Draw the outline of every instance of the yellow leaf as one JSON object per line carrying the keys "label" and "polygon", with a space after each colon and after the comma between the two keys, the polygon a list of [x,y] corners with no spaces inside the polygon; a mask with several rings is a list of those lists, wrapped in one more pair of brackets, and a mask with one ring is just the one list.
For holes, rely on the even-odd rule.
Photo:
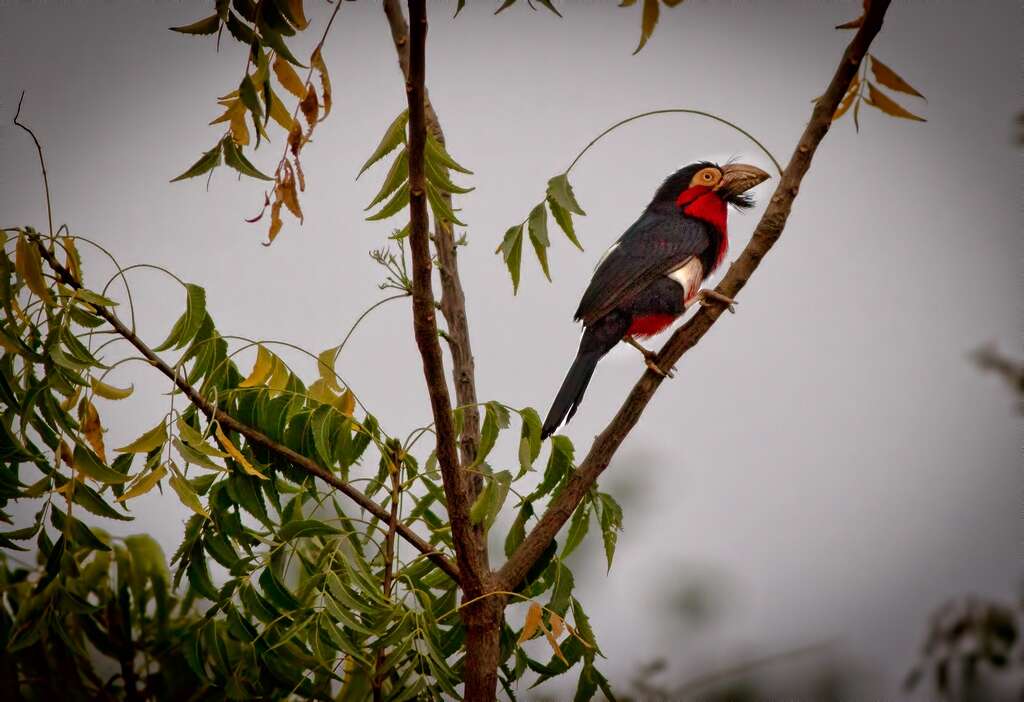
{"label": "yellow leaf", "polygon": [[871,68],[878,83],[893,90],[923,98],[925,97],[885,64],[880,61],[873,55],[871,55]]}
{"label": "yellow leaf", "polygon": [[86,440],[103,463],[107,462],[103,437],[103,430],[97,410],[89,400],[83,400],[79,407],[79,417],[81,424],[81,428]]}
{"label": "yellow leaf", "polygon": [[287,385],[289,374],[288,368],[282,360],[278,357],[274,355],[273,360],[273,370],[268,383],[268,388],[275,392],[279,392],[285,389]]}
{"label": "yellow leaf", "polygon": [[334,404],[339,398],[327,385],[322,378],[319,378],[308,386],[307,392],[308,396],[315,401],[325,404]]}
{"label": "yellow leaf", "polygon": [[289,92],[301,100],[306,94],[305,85],[293,68],[289,62],[278,55],[275,59],[273,65],[274,72],[280,84]]}
{"label": "yellow leaf", "polygon": [[249,144],[250,140],[249,131],[245,119],[245,110],[232,114],[230,122],[230,129],[233,140],[239,145],[243,146]]}
{"label": "yellow leaf", "polygon": [[923,122],[927,120],[910,112],[876,88],[873,84],[868,82],[869,94],[868,104],[873,106],[885,113],[895,117]]}
{"label": "yellow leaf", "polygon": [[218,424],[215,428],[215,434],[217,438],[222,444],[224,448],[230,455],[242,468],[245,473],[266,480],[267,476],[262,473],[251,465],[251,464],[245,457],[233,444],[222,430]]}
{"label": "yellow leaf", "polygon": [[80,264],[80,256],[76,247],[74,237],[65,235],[62,239],[62,244],[66,253],[66,259],[65,266],[76,280],[82,280]]}
{"label": "yellow leaf", "polygon": [[283,103],[277,94],[271,88],[270,93],[272,102],[270,112],[270,117],[284,129],[290,132],[294,124],[294,120],[292,116],[286,109]]}
{"label": "yellow leaf", "polygon": [[75,385],[74,393],[61,402],[60,406],[63,411],[70,411],[72,407],[74,407],[77,402],[81,392],[81,386]]}
{"label": "yellow leaf", "polygon": [[639,44],[632,54],[636,55],[642,49],[653,32],[659,18],[660,9],[659,0],[644,0],[642,11],[642,29],[641,38]]}
{"label": "yellow leaf", "polygon": [[282,202],[276,202],[273,206],[271,212],[271,224],[268,233],[268,243],[272,243],[281,229],[283,224],[280,215]]}
{"label": "yellow leaf", "polygon": [[167,437],[166,427],[162,419],[159,424],[129,444],[115,450],[120,453],[147,453],[161,446],[166,443]]}
{"label": "yellow leaf", "polygon": [[295,25],[297,29],[304,30],[309,24],[309,20],[305,17],[302,0],[287,0],[289,18]]}
{"label": "yellow leaf", "polygon": [[167,471],[166,466],[162,465],[154,470],[142,476],[138,479],[128,488],[124,494],[115,500],[120,503],[132,498],[137,497],[148,492],[166,475]]}
{"label": "yellow leaf", "polygon": [[240,113],[244,116],[245,110],[244,106],[239,99],[236,97],[223,103],[226,108],[225,112],[208,124],[212,125],[224,122],[229,122],[236,113]]}
{"label": "yellow leaf", "polygon": [[343,414],[348,417],[352,417],[355,409],[355,399],[353,394],[350,389],[346,389],[342,395],[338,399],[336,403],[336,408]]}
{"label": "yellow leaf", "polygon": [[120,400],[129,397],[133,391],[133,385],[126,388],[120,388],[106,384],[95,378],[91,378],[91,385],[94,392],[101,397],[111,400]]}
{"label": "yellow leaf", "polygon": [[335,359],[338,352],[338,347],[336,346],[325,350],[318,355],[318,369],[320,377],[329,389],[340,392],[341,388],[338,384],[334,368]]}
{"label": "yellow leaf", "polygon": [[16,258],[15,265],[16,271],[30,290],[43,300],[46,305],[53,305],[54,302],[43,275],[40,254],[36,246],[24,234],[20,234],[16,244]]}
{"label": "yellow leaf", "polygon": [[176,493],[183,504],[202,516],[206,517],[210,516],[203,506],[198,496],[190,485],[182,476],[175,474],[170,478],[169,483],[171,487]]}
{"label": "yellow leaf", "polygon": [[522,631],[518,641],[519,645],[533,637],[541,626],[542,612],[541,606],[536,602],[531,602],[526,615]]}
{"label": "yellow leaf", "polygon": [[327,67],[322,57],[319,46],[313,53],[311,57],[311,64],[318,72],[321,82],[322,89],[321,91],[323,108],[324,112],[321,121],[327,117],[331,109],[332,103],[332,93],[331,84]]}
{"label": "yellow leaf", "polygon": [[274,366],[274,356],[261,345],[257,349],[257,357],[250,375],[245,379],[239,383],[239,387],[252,387],[264,384],[269,376]]}
{"label": "yellow leaf", "polygon": [[833,123],[842,117],[852,104],[859,92],[859,77],[855,75],[844,98],[838,107],[832,118]]}

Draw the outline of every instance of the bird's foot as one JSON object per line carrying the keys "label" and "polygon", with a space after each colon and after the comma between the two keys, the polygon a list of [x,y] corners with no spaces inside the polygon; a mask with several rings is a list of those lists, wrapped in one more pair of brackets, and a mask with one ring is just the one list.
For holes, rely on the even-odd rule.
{"label": "bird's foot", "polygon": [[657,353],[648,349],[643,346],[632,336],[625,336],[624,341],[638,350],[643,355],[647,368],[662,377],[673,378],[674,376],[675,366],[667,371],[660,368],[656,363]]}
{"label": "bird's foot", "polygon": [[701,289],[697,295],[697,299],[702,306],[710,306],[714,304],[725,305],[730,313],[735,313],[735,306],[738,302],[712,289]]}

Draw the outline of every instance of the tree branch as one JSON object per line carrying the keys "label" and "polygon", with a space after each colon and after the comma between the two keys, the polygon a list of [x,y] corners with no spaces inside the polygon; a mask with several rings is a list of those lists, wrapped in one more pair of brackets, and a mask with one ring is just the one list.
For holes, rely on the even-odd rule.
{"label": "tree branch", "polygon": [[[278,455],[304,471],[319,478],[348,497],[365,510],[385,522],[390,520],[390,513],[357,489],[314,461],[275,441],[253,428],[240,422],[208,401],[178,373],[169,366],[113,313],[105,307],[94,305],[97,315],[101,317],[129,342],[159,371],[174,382],[186,397],[211,420],[219,422],[221,426],[239,433],[254,445],[258,445]],[[457,583],[460,579],[459,570],[449,559],[405,525],[398,524],[397,533],[437,565]],[[64,284],[76,290],[81,289],[82,285],[56,258],[37,235],[30,235],[43,257]]]}
{"label": "tree branch", "polygon": [[[825,93],[817,100],[810,119],[770,201],[748,244],[717,287],[719,293],[733,299],[745,285],[764,257],[781,236],[803,177],[818,146],[828,131],[834,114],[851,81],[856,74],[871,42],[881,28],[890,0],[871,0],[861,26],[846,50]],[[638,420],[664,378],[648,370],[636,384],[611,422],[595,440],[584,460],[570,478],[564,490],[553,499],[539,521],[497,574],[497,589],[515,590],[610,462],[616,451]],[[655,362],[661,368],[671,367],[706,334],[722,313],[724,308],[714,306],[702,308],[668,340]]]}
{"label": "tree branch", "polygon": [[[453,362],[452,374],[457,403],[464,411],[463,431],[460,440],[461,454],[463,465],[470,465],[475,458],[480,434],[480,422],[475,383],[475,370],[465,305],[465,299],[458,268],[457,251],[450,223],[435,220],[435,246],[439,263],[441,287],[441,310],[448,326],[448,340]],[[409,30],[398,0],[383,0],[383,5],[403,76],[409,81]],[[425,117],[427,129],[444,146],[445,138],[439,119],[430,100],[428,92],[424,88]],[[475,485],[474,494],[479,491],[481,477],[475,474],[472,480]],[[451,194],[443,193],[443,197],[451,207]]]}
{"label": "tree branch", "polygon": [[470,522],[469,512],[472,499],[468,481],[464,478],[455,444],[456,433],[438,333],[432,284],[432,260],[429,241],[429,225],[424,156],[426,137],[425,104],[425,47],[427,28],[425,0],[410,0],[409,78],[406,83],[409,111],[410,252],[412,256],[414,333],[421,357],[436,429],[436,450],[442,478],[458,567],[463,579],[460,583],[465,595],[471,598],[484,593],[491,574],[484,549],[479,548],[480,535]]}

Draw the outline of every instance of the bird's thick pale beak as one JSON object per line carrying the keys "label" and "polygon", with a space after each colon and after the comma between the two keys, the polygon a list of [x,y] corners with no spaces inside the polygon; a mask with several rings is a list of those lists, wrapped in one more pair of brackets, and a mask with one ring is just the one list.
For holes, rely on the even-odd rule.
{"label": "bird's thick pale beak", "polygon": [[715,190],[720,192],[727,198],[737,196],[770,178],[770,174],[755,166],[747,164],[729,164],[721,168],[723,176]]}

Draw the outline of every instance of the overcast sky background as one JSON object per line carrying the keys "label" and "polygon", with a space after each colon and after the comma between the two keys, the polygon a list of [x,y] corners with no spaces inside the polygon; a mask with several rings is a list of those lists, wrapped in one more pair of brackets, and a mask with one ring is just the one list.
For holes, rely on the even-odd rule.
{"label": "overcast sky background", "polygon": [[[915,655],[929,612],[950,595],[969,592],[1005,597],[1015,591],[1022,574],[1021,424],[1008,389],[971,365],[969,352],[987,341],[1021,351],[1021,151],[1014,147],[1014,117],[1021,109],[1019,3],[896,2],[872,50],[929,98],[899,100],[930,121],[921,125],[862,109],[860,135],[846,118],[827,136],[803,185],[783,238],[742,293],[737,315],[723,318],[660,390],[601,483],[627,505],[616,563],[607,578],[599,548],[579,554],[580,587],[615,680],[656,656],[670,656],[679,674],[829,638],[839,654],[880,673],[877,691],[888,700]],[[121,3],[0,3],[0,218],[3,225],[46,225],[34,148],[10,123],[20,90],[27,89],[24,116],[44,143],[56,220],[110,248],[122,263],[155,262],[206,288],[209,308],[222,332],[285,340],[316,352],[337,343],[360,312],[378,298],[381,273],[366,257],[399,222],[367,223],[360,216],[384,176],[382,166],[355,182],[354,175],[406,98],[378,3],[345,4],[324,53],[335,85],[335,109],[304,153],[306,225],[288,222],[273,247],[262,247],[266,226],[243,223],[261,205],[261,185],[219,169],[207,190],[203,179],[167,184],[220,138],[215,99],[238,85],[245,50],[225,36],[218,56],[212,39],[184,37],[165,30],[208,14],[208,3]],[[562,1],[565,19],[519,6],[493,18],[493,3],[473,3],[453,22],[448,4],[431,3],[427,80],[454,156],[476,173],[461,180],[477,189],[459,200],[470,244],[459,252],[482,399],[546,410],[575,351],[579,333],[571,316],[600,254],[637,217],[664,176],[692,160],[736,157],[772,169],[744,137],[711,121],[676,115],[645,119],[613,133],[578,164],[571,179],[587,217],[577,220],[583,255],[554,232],[549,285],[528,253],[517,298],[494,247],[542,196],[545,182],[606,126],[630,114],[671,106],[708,110],[740,123],[785,162],[851,34],[831,29],[859,12],[860,2],[693,2],[663,12],[654,37],[636,57],[640,8]],[[404,434],[430,417],[406,303],[396,301],[369,317],[341,355],[339,370],[393,434]],[[643,370],[636,352],[622,347],[603,361],[568,432],[582,453]],[[111,447],[148,429],[166,406],[165,385],[140,365],[113,378],[137,386],[133,399],[100,405]],[[131,278],[142,337],[158,343],[184,305],[181,289],[154,272]],[[102,525],[117,534],[153,531],[170,554],[180,537],[185,512],[171,494],[137,500],[133,524]],[[682,582],[710,581],[725,609],[713,629],[698,635],[665,611]],[[764,206],[729,217],[733,256],[745,244]],[[277,135],[253,160],[269,173],[282,149]],[[95,284],[111,271],[98,255],[86,252],[87,274]],[[326,6],[307,2],[314,23],[326,19]],[[753,191],[763,203],[772,183]]]}

